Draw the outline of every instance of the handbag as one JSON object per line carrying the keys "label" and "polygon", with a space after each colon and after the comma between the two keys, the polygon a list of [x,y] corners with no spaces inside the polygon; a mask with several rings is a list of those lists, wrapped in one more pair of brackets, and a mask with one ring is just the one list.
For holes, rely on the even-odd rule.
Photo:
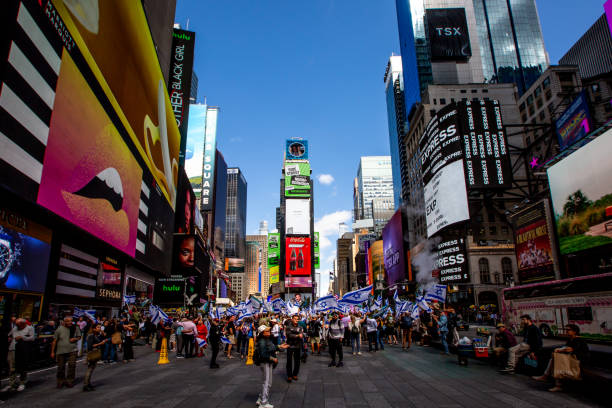
{"label": "handbag", "polygon": [[525,365],[530,367],[537,368],[538,366],[538,361],[537,359],[533,359],[527,356],[527,357],[524,358],[524,363]]}
{"label": "handbag", "polygon": [[111,337],[111,343],[114,345],[118,345],[122,343],[122,341],[121,332],[117,331],[113,333]]}
{"label": "handbag", "polygon": [[564,353],[553,353],[553,368],[554,366],[553,377],[556,379],[562,379],[579,380],[581,379],[580,370],[580,362],[575,355]]}
{"label": "handbag", "polygon": [[101,350],[99,349],[95,349],[93,350],[88,352],[87,355],[87,362],[89,363],[93,363],[98,361],[101,360],[102,356]]}

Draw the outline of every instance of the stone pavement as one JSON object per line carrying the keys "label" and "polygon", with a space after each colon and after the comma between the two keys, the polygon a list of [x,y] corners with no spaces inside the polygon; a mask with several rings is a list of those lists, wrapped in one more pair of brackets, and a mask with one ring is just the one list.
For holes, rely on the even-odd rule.
{"label": "stone pavement", "polygon": [[[583,395],[548,392],[546,385],[535,382],[523,375],[510,376],[499,374],[489,365],[472,359],[468,367],[458,367],[456,357],[441,356],[436,349],[415,346],[407,353],[395,346],[376,353],[365,353],[361,356],[353,356],[345,351],[345,366],[341,368],[328,368],[328,355],[309,356],[307,364],[302,365],[298,382],[288,384],[284,377],[284,352],[275,371],[271,402],[277,407],[323,407],[327,408],[346,407],[496,407],[592,407],[600,405]],[[93,392],[82,392],[82,379],[85,370],[84,363],[78,363],[77,383],[73,389],[55,390],[55,369],[31,374],[27,389],[23,392],[0,395],[7,407],[111,407],[116,408],[187,407],[254,407],[260,387],[261,375],[258,366],[246,366],[238,359],[219,358],[220,370],[208,369],[208,358],[196,359],[176,359],[171,352],[170,364],[160,366],[156,364],[158,355],[143,347],[136,347],[137,361],[125,365],[120,363],[109,366],[99,366],[94,373],[92,382],[98,389]]]}

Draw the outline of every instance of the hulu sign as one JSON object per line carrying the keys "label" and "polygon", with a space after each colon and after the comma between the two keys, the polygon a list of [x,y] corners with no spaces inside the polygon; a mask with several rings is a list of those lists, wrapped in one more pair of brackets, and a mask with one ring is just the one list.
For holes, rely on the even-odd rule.
{"label": "hulu sign", "polygon": [[179,275],[171,275],[170,277],[160,278],[156,281],[154,297],[154,303],[159,304],[171,304],[182,305],[184,301],[185,283],[185,278]]}

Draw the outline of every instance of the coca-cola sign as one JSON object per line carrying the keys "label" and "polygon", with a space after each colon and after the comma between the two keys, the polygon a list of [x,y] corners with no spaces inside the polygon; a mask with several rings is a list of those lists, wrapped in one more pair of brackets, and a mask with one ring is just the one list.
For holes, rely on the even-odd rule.
{"label": "coca-cola sign", "polygon": [[286,239],[286,244],[285,259],[286,263],[285,274],[287,277],[292,276],[311,276],[312,271],[311,264],[311,242],[310,237],[300,237],[288,236]]}

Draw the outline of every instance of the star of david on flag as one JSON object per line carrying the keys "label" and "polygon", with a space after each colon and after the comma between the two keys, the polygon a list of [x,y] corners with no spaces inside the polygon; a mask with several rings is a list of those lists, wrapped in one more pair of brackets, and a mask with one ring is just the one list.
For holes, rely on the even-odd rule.
{"label": "star of david on flag", "polygon": [[425,300],[429,302],[433,301],[437,301],[441,303],[445,303],[446,299],[446,285],[440,284],[435,284],[430,290],[425,297]]}
{"label": "star of david on flag", "polygon": [[369,285],[369,286],[346,293],[339,302],[339,304],[357,305],[367,301],[369,298],[370,292],[372,291],[373,285]]}

